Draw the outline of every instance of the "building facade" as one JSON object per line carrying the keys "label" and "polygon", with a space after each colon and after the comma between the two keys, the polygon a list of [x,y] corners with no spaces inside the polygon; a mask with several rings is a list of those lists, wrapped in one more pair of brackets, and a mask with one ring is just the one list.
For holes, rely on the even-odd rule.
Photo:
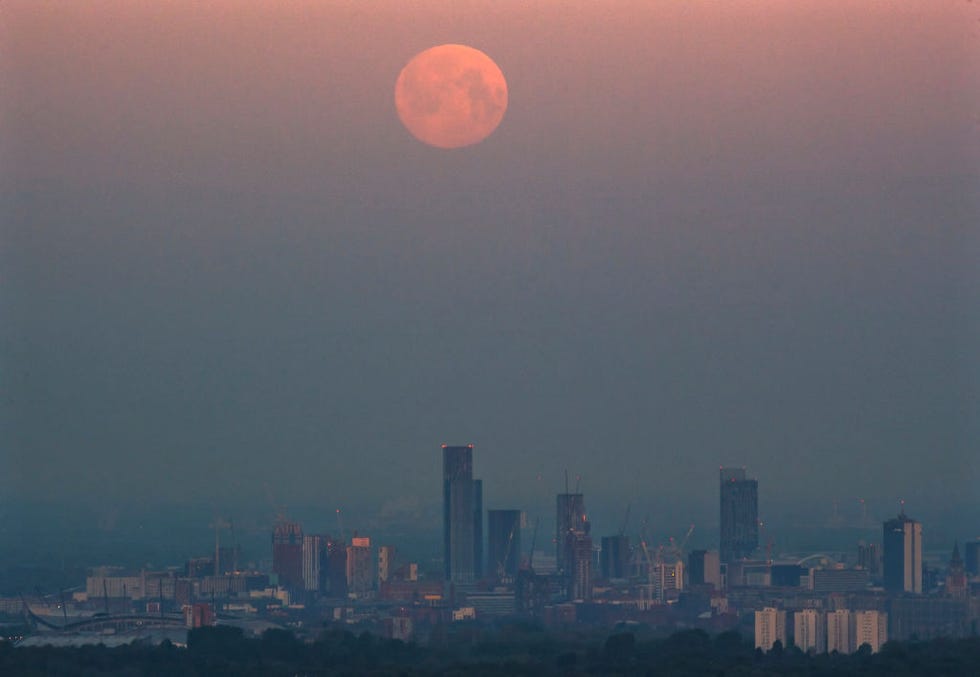
{"label": "building facade", "polygon": [[873,653],[877,653],[885,643],[888,637],[887,627],[888,623],[888,614],[880,611],[870,610],[866,611],[857,611],[853,614],[854,636],[854,647],[859,648],[865,644],[869,645]]}
{"label": "building facade", "polygon": [[794,612],[794,643],[801,651],[809,653],[824,653],[826,649],[826,633],[827,625],[824,612],[816,609],[805,609]]}
{"label": "building facade", "polygon": [[745,468],[720,468],[720,558],[724,564],[748,558],[758,549],[759,541],[758,498],[758,480],[746,478]]}
{"label": "building facade", "polygon": [[372,573],[371,548],[370,537],[353,537],[350,544],[347,548],[346,571],[348,595],[363,595],[372,589],[373,579]]}
{"label": "building facade", "polygon": [[387,583],[391,576],[394,564],[395,550],[394,546],[387,545],[378,547],[378,585],[379,591],[382,584]]}
{"label": "building facade", "polygon": [[274,527],[273,538],[273,571],[277,576],[279,585],[291,590],[304,590],[303,571],[303,532],[299,523],[286,521],[281,521]]}
{"label": "building facade", "polygon": [[572,531],[568,538],[571,544],[569,550],[571,559],[568,580],[568,599],[588,601],[592,599],[593,553],[592,540],[586,531]]}
{"label": "building facade", "polygon": [[602,537],[600,555],[600,572],[603,579],[625,579],[629,573],[629,560],[630,556],[629,543],[629,538],[623,534],[612,536]]}
{"label": "building facade", "polygon": [[443,506],[444,528],[444,568],[446,581],[469,583],[483,576],[483,537],[482,480],[473,480],[473,445],[459,446],[443,445]]}
{"label": "building facade", "polygon": [[770,607],[755,611],[755,647],[766,651],[770,651],[778,640],[784,648],[787,644],[786,625],[786,611]]}
{"label": "building facade", "polygon": [[913,593],[920,594],[922,590],[922,524],[908,517],[903,512],[897,517],[883,523],[883,577],[885,590],[895,593]]}
{"label": "building facade", "polygon": [[826,640],[828,653],[837,652],[843,654],[850,654],[855,650],[851,621],[851,612],[847,609],[838,609],[827,613],[827,625]]}
{"label": "building facade", "polygon": [[688,557],[688,572],[690,585],[712,585],[717,591],[722,588],[720,557],[718,551],[708,550],[693,550]]}
{"label": "building facade", "polygon": [[308,592],[319,592],[321,587],[322,567],[325,557],[325,543],[323,537],[319,535],[305,535],[303,539],[303,587]]}

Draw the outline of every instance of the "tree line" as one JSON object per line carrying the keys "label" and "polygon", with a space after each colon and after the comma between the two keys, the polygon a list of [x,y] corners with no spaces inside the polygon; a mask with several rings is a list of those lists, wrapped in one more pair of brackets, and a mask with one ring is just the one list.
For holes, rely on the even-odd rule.
{"label": "tree line", "polygon": [[763,653],[735,631],[711,636],[700,630],[681,631],[667,637],[638,637],[634,632],[620,631],[605,635],[556,634],[530,623],[509,623],[488,632],[453,631],[423,645],[382,638],[366,632],[358,634],[340,628],[326,629],[312,641],[305,641],[288,630],[270,629],[257,638],[247,638],[239,627],[221,626],[190,630],[186,649],[167,642],[154,646],[137,641],[122,647],[91,645],[76,647],[19,647],[0,641],[0,674],[9,675],[210,675],[523,675],[542,677],[549,675],[649,675],[659,677],[700,677],[704,675],[787,676],[859,675],[863,676],[960,675],[980,674],[980,638],[899,642],[890,642],[874,655],[865,647],[852,655],[808,655],[791,646]]}

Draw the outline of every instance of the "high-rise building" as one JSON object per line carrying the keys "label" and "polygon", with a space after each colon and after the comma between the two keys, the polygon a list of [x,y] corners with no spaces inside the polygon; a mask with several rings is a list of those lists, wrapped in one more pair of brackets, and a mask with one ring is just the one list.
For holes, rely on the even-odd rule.
{"label": "high-rise building", "polygon": [[279,585],[291,590],[303,590],[303,533],[300,524],[295,522],[281,521],[276,524],[273,534],[273,571],[278,577]]}
{"label": "high-rise building", "polygon": [[972,541],[969,541],[964,544],[964,564],[967,575],[972,576],[980,576],[980,539]]}
{"label": "high-rise building", "polygon": [[713,585],[716,590],[721,590],[721,576],[720,559],[718,551],[694,550],[689,554],[688,561],[689,582],[693,585]]}
{"label": "high-rise building", "polygon": [[858,566],[866,569],[871,577],[877,578],[881,570],[881,551],[880,546],[876,543],[866,543],[862,540],[858,546]]}
{"label": "high-rise building", "polygon": [[906,516],[903,511],[898,517],[883,523],[883,576],[885,589],[891,592],[922,593],[922,529],[920,523]]}
{"label": "high-rise building", "polygon": [[745,468],[720,468],[720,559],[724,564],[747,558],[758,548],[759,542],[758,499],[758,484],[756,479],[747,479]]}
{"label": "high-rise building", "polygon": [[777,640],[784,648],[787,644],[786,623],[786,611],[770,607],[755,611],[755,646],[765,651],[771,650]]}
{"label": "high-rise building", "polygon": [[309,592],[319,592],[321,584],[321,570],[325,557],[325,545],[323,537],[319,535],[305,535],[303,539],[303,588]]}
{"label": "high-rise building", "polygon": [[372,586],[371,545],[369,537],[352,537],[351,545],[347,546],[346,570],[348,594],[361,595],[371,590]]}
{"label": "high-rise building", "polygon": [[571,557],[568,581],[568,598],[575,600],[592,600],[592,563],[593,557],[592,538],[584,531],[576,530],[569,534],[570,547],[569,552]]}
{"label": "high-rise building", "polygon": [[465,583],[471,582],[483,575],[483,535],[482,480],[473,480],[473,445],[459,446],[443,446],[443,505],[444,527],[444,563],[446,580]]}
{"label": "high-rise building", "polygon": [[378,550],[378,580],[379,588],[388,581],[391,575],[394,562],[395,549],[394,546],[386,545],[388,546],[380,546]]}
{"label": "high-rise building", "polygon": [[870,646],[872,653],[877,653],[886,642],[888,636],[887,632],[888,618],[887,613],[880,611],[871,610],[867,611],[857,611],[853,614],[854,636],[854,647],[859,648],[866,643]]}
{"label": "high-rise building", "polygon": [[628,536],[622,534],[601,538],[600,563],[600,572],[603,579],[622,579],[628,577],[629,560],[630,556]]}
{"label": "high-rise building", "polygon": [[654,588],[653,592],[657,600],[662,603],[675,596],[675,593],[684,590],[684,565],[682,561],[676,560],[672,562],[659,561],[655,564],[653,569],[654,579]]}
{"label": "high-rise building", "polygon": [[503,578],[513,579],[516,575],[520,565],[521,545],[521,528],[522,512],[518,510],[489,510],[487,514],[488,534],[488,566],[490,574]]}
{"label": "high-rise building", "polygon": [[325,580],[327,590],[321,589],[321,592],[328,592],[331,598],[346,598],[348,594],[347,575],[347,546],[342,540],[336,540],[328,537],[326,545],[327,553],[327,569]]}
{"label": "high-rise building", "polygon": [[556,567],[559,573],[567,575],[567,571],[571,561],[570,547],[574,540],[568,537],[574,532],[579,531],[587,533],[591,530],[587,519],[584,501],[584,495],[580,493],[564,493],[557,495],[556,516]]}
{"label": "high-rise building", "polygon": [[804,609],[794,612],[794,643],[802,652],[821,653],[826,652],[826,630],[827,626],[824,612],[814,609]]}
{"label": "high-rise building", "polygon": [[826,637],[828,653],[837,652],[841,654],[852,654],[855,648],[851,622],[851,612],[846,609],[838,609],[827,613],[827,630]]}

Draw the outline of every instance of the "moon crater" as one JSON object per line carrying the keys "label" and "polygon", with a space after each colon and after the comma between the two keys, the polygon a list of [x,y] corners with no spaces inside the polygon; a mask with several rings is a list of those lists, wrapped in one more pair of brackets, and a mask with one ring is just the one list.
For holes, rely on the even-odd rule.
{"label": "moon crater", "polygon": [[496,63],[481,51],[464,45],[448,44],[428,49],[415,56],[401,71],[395,86],[395,104],[400,120],[409,132],[424,143],[441,148],[456,148],[478,143],[491,134],[501,122],[507,107],[508,96],[506,80]]}

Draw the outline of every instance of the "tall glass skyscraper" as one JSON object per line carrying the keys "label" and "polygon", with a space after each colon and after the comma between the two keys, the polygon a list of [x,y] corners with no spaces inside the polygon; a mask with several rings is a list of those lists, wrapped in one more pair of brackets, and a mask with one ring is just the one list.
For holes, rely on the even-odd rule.
{"label": "tall glass skyscraper", "polygon": [[443,446],[444,553],[445,579],[452,582],[469,583],[482,576],[483,545],[482,480],[473,480],[473,445],[461,446]]}
{"label": "tall glass skyscraper", "polygon": [[883,523],[883,571],[884,587],[891,592],[899,592],[922,593],[922,524],[906,516],[903,511],[898,517]]}
{"label": "tall glass skyscraper", "polygon": [[744,468],[720,468],[720,560],[725,564],[750,557],[759,545],[758,500],[758,484],[756,479],[746,479],[746,472]]}

